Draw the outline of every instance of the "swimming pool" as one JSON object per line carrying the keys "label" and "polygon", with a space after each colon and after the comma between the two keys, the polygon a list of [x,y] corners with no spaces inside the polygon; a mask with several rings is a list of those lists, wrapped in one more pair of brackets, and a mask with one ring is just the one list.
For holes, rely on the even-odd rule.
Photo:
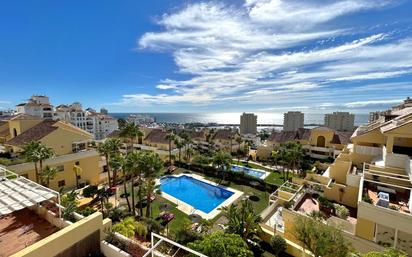
{"label": "swimming pool", "polygon": [[246,174],[257,178],[262,179],[266,178],[269,174],[270,173],[263,170],[253,169],[244,166],[236,165],[232,165],[232,171],[237,172],[242,172],[246,173]]}
{"label": "swimming pool", "polygon": [[212,184],[202,181],[191,176],[182,175],[180,176],[167,176],[160,179],[160,187],[161,191],[193,207],[194,209],[199,210],[207,214],[211,212],[220,205],[236,193],[232,192],[222,187],[216,186]]}

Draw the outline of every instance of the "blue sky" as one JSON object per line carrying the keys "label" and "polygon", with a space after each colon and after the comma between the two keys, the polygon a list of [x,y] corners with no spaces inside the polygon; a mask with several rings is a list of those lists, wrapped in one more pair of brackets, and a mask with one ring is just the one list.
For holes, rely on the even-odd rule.
{"label": "blue sky", "polygon": [[15,1],[2,1],[0,8],[0,108],[10,108],[34,94],[48,94],[54,105],[79,101],[86,107],[105,107],[114,112],[226,112],[230,111],[281,112],[293,109],[309,112],[324,112],[342,110],[360,113],[391,106],[412,93],[412,1],[380,0],[305,1],[288,0],[188,1],[157,0],[145,1],[128,0],[120,1]]}

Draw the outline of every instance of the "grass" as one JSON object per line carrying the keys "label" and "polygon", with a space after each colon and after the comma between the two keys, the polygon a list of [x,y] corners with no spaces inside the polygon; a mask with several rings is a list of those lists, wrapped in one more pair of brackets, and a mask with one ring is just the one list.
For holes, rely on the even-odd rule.
{"label": "grass", "polygon": [[187,224],[188,220],[190,222],[188,215],[177,209],[176,205],[173,203],[159,196],[157,196],[155,201],[152,202],[152,216],[155,217],[159,216],[160,212],[161,212],[159,208],[160,207],[162,203],[168,203],[174,207],[170,210],[167,211],[175,215],[175,217],[168,225],[169,233],[173,233]]}

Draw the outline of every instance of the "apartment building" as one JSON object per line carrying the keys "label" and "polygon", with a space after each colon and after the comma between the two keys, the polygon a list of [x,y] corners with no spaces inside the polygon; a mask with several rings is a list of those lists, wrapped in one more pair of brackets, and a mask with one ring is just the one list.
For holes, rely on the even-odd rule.
{"label": "apartment building", "polygon": [[19,104],[16,106],[17,112],[17,114],[25,114],[34,116],[45,119],[53,119],[53,113],[54,115],[53,107],[50,103],[49,99],[50,98],[44,95],[33,95],[27,102]]}
{"label": "apartment building", "polygon": [[[357,251],[363,253],[371,251],[380,251],[387,247],[394,247],[402,250],[412,255],[412,162],[412,110],[404,108],[404,114],[388,121],[379,121],[368,125],[360,126],[353,134],[349,143],[330,166],[323,174],[309,173],[304,179],[296,178],[281,187],[270,196],[270,205],[262,214],[263,218],[262,227],[268,235],[275,232],[283,236],[288,242],[288,252],[295,256],[301,256],[304,250],[293,234],[294,226],[294,219],[299,216],[309,218],[309,214],[313,211],[324,211],[318,196],[323,196],[331,202],[346,207],[349,211],[348,217],[339,217],[332,213],[327,214],[324,222],[332,226],[337,226],[342,229],[345,237]],[[287,206],[284,202],[291,202]]]}
{"label": "apartment building", "polygon": [[304,127],[304,115],[302,112],[296,111],[290,111],[284,114],[283,131],[296,131]]}
{"label": "apartment building", "polygon": [[[66,190],[75,188],[77,183],[81,184],[97,184],[105,179],[102,173],[105,162],[99,155],[96,150],[87,148],[88,143],[94,138],[91,134],[69,123],[61,121],[42,119],[38,117],[24,114],[19,114],[8,121],[7,125],[10,137],[7,141],[3,143],[6,151],[11,153],[16,156],[15,158],[22,159],[21,154],[24,145],[32,141],[38,141],[54,150],[55,156],[44,161],[43,168],[47,165],[58,169],[58,174],[50,183],[49,187],[58,190],[62,188]],[[8,166],[9,169],[31,180],[36,181],[34,163],[25,163]],[[81,168],[82,172],[76,176],[72,169],[75,165]]]}
{"label": "apartment building", "polygon": [[404,114],[407,110],[403,110],[405,109],[412,108],[412,99],[408,96],[401,104],[394,106],[390,109],[384,111],[380,111],[372,112],[369,115],[369,123],[379,122],[383,122],[391,120],[395,118]]}
{"label": "apartment building", "polygon": [[117,120],[107,115],[107,110],[103,109],[103,113],[99,113],[94,110],[90,108],[83,110],[82,106],[78,101],[70,105],[61,105],[57,106],[54,115],[54,119],[65,121],[70,123],[92,134],[95,140],[100,140],[105,138],[114,131],[118,129],[118,124]]}
{"label": "apartment building", "polygon": [[257,132],[257,115],[256,115],[252,113],[243,113],[240,117],[240,134],[243,135],[250,134],[255,135]]}
{"label": "apartment building", "polygon": [[342,150],[344,149],[345,145],[349,143],[352,132],[346,132],[338,131],[325,127],[317,127],[312,129],[307,129],[301,128],[296,131],[288,131],[274,132],[265,143],[257,148],[256,157],[260,160],[264,160],[270,157],[271,152],[281,144],[290,141],[296,142],[302,145],[302,148],[306,150],[308,155],[315,159],[326,160],[324,159],[334,158],[339,155]]}
{"label": "apartment building", "polygon": [[331,114],[325,114],[324,120],[324,124],[325,126],[338,131],[353,131],[355,127],[354,128],[354,123],[355,115],[348,112],[334,112]]}

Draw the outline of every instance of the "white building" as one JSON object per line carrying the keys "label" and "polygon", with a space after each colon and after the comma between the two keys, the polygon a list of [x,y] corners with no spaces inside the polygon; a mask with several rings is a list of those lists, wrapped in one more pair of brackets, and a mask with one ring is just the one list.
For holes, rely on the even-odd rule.
{"label": "white building", "polygon": [[302,112],[296,111],[290,111],[286,113],[284,113],[284,120],[283,127],[283,131],[296,131],[299,129],[304,127],[304,115]]}
{"label": "white building", "polygon": [[72,124],[94,135],[94,139],[98,140],[103,139],[108,135],[114,131],[118,129],[118,125],[117,120],[105,114],[99,113],[96,112],[92,109],[83,110],[81,104],[77,102],[70,105],[60,105],[56,107],[54,118],[56,119],[63,120]]}
{"label": "white building", "polygon": [[240,134],[243,135],[247,134],[251,134],[253,135],[257,133],[257,115],[255,115],[252,113],[243,113],[240,117]]}
{"label": "white building", "polygon": [[331,114],[325,114],[325,126],[338,131],[353,131],[354,129],[354,121],[355,115],[348,112],[334,112]]}
{"label": "white building", "polygon": [[16,106],[17,110],[17,114],[26,114],[46,119],[53,119],[53,106],[51,105],[49,101],[49,97],[42,95],[34,95],[25,103],[21,103]]}

